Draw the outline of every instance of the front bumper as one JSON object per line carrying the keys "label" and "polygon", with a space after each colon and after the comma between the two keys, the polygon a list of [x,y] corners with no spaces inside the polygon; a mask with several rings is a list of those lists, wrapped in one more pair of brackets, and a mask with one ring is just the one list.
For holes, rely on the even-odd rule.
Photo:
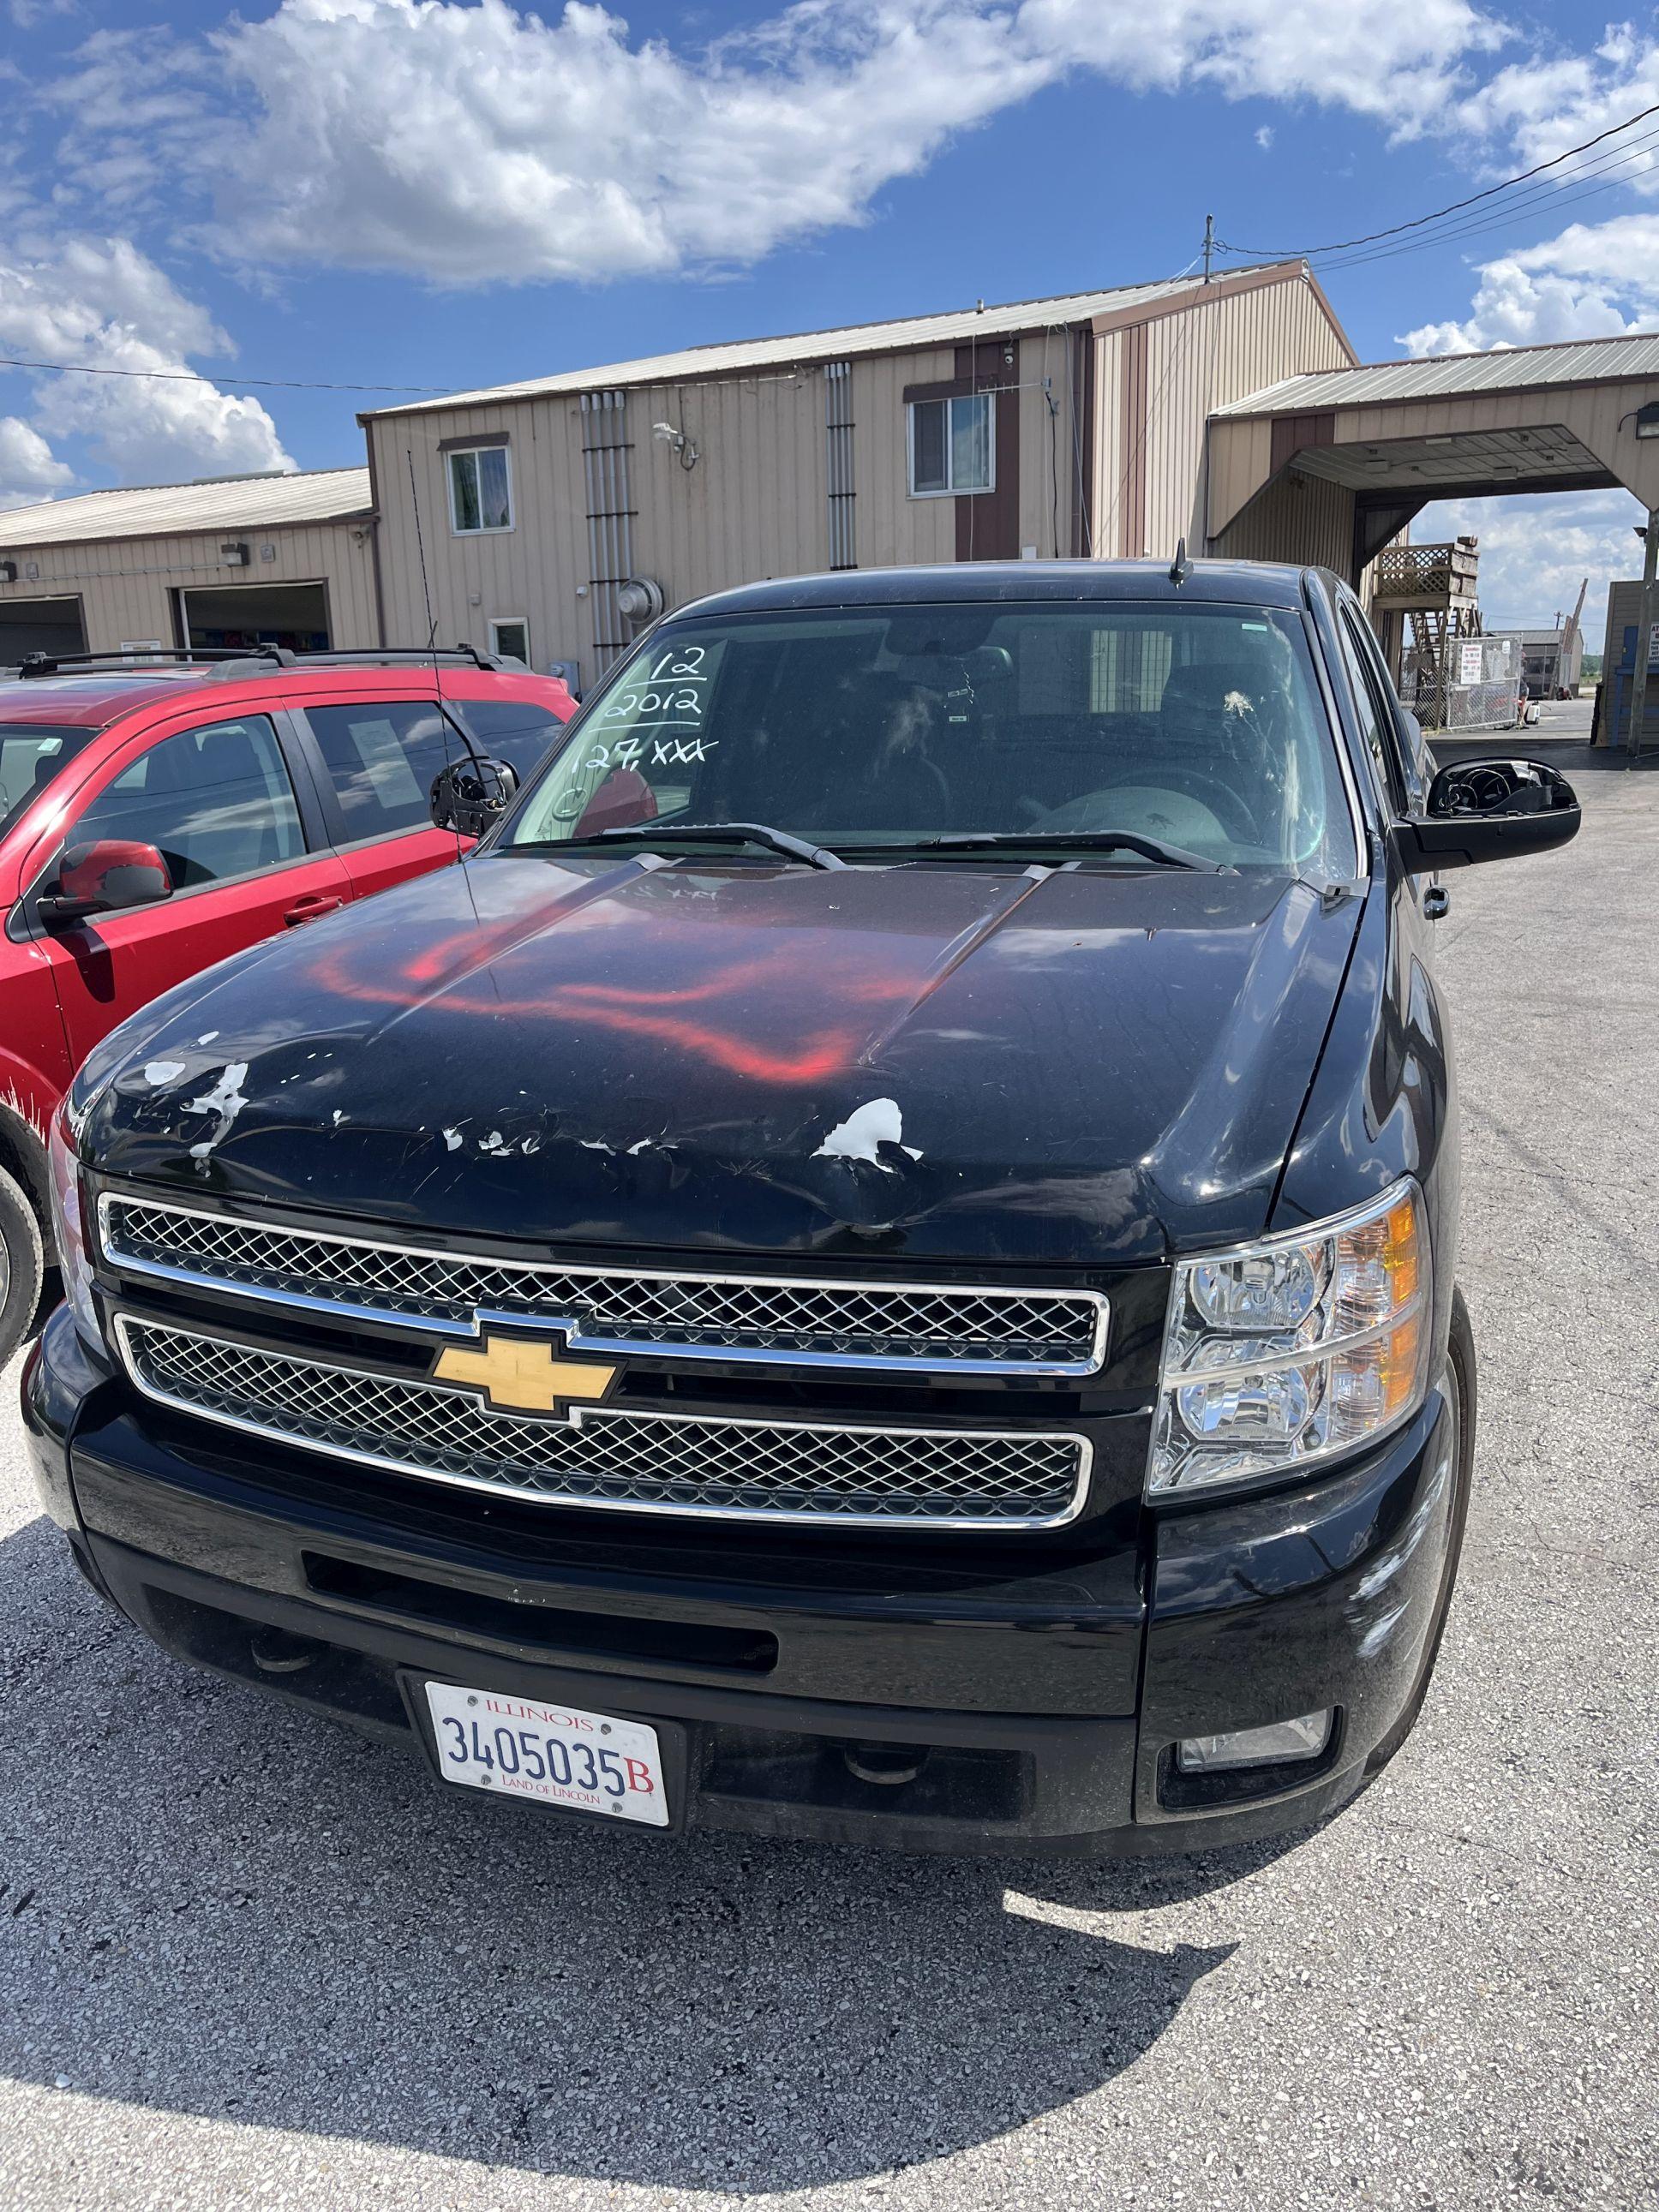
{"label": "front bumper", "polygon": [[[1372,1758],[1420,1695],[1453,1565],[1453,1439],[1438,1393],[1413,1425],[1360,1464],[1288,1492],[1150,1515],[1103,1550],[1000,1544],[996,1561],[788,1545],[717,1559],[690,1535],[579,1542],[557,1509],[545,1509],[534,1540],[473,1504],[461,1537],[451,1501],[410,1500],[406,1485],[337,1480],[328,1460],[234,1436],[145,1402],[91,1359],[60,1309],[24,1374],[24,1417],[41,1492],[91,1579],[159,1644],[198,1665],[266,1687],[381,1736],[428,1742],[420,1681],[428,1675],[653,1723],[670,1748],[674,1824],[915,1850],[1095,1852],[1204,1849],[1279,1832],[1324,1817],[1360,1787]],[[1200,1779],[1176,1771],[1175,1741],[1330,1707],[1339,1715],[1328,1751],[1310,1766]],[[873,1782],[855,1747],[886,1744],[927,1753],[911,1779]],[[303,1640],[272,1673],[270,1629]]]}

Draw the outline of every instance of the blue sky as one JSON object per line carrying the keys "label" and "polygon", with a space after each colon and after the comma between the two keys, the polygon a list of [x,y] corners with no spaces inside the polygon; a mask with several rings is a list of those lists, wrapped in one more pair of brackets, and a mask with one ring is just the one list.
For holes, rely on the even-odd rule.
{"label": "blue sky", "polygon": [[[1659,100],[1659,50],[1651,12],[1613,32],[1583,7],[1478,9],[1465,0],[809,0],[808,6],[515,12],[501,0],[290,0],[236,17],[210,5],[158,12],[97,0],[1,0],[0,353],[197,374],[184,385],[0,370],[0,497],[15,502],[105,483],[358,459],[355,411],[370,395],[260,389],[255,377],[463,387],[698,343],[1171,275],[1195,256],[1208,211],[1224,240],[1276,252],[1358,235],[1455,200]],[[1471,211],[1480,233],[1322,274],[1362,359],[1659,326],[1659,180],[1636,133],[1620,167],[1544,183],[1522,204]],[[1419,537],[1462,523],[1481,529],[1490,619],[1547,619],[1582,574],[1629,567],[1628,501],[1611,495],[1424,517]]]}

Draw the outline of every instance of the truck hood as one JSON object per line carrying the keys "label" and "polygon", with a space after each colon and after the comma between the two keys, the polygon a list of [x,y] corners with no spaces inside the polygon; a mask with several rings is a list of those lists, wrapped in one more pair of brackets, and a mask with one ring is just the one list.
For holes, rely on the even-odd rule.
{"label": "truck hood", "polygon": [[1260,1232],[1320,1053],[1350,952],[1360,902],[1270,875],[910,865],[840,871],[496,854],[423,878],[260,948],[174,992],[116,1034],[82,1079],[82,1153],[100,1170],[202,1196],[277,1203],[411,1228],[575,1244],[1122,1266]]}

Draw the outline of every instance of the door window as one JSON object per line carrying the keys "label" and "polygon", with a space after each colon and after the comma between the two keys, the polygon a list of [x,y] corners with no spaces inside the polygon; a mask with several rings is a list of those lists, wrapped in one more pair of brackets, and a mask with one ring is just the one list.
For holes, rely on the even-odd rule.
{"label": "door window", "polygon": [[523,618],[493,618],[490,626],[492,651],[498,654],[519,659],[527,667],[531,665],[528,623]]}
{"label": "door window", "polygon": [[482,700],[471,698],[455,702],[455,712],[476,741],[480,751],[512,767],[523,781],[563,734],[565,722],[552,708],[526,699]]}
{"label": "door window", "polygon": [[430,826],[428,793],[434,779],[450,760],[462,757],[466,748],[434,702],[395,701],[308,707],[306,711],[345,817],[345,842],[354,842]]}
{"label": "door window", "polygon": [[1372,758],[1380,792],[1389,805],[1399,807],[1401,773],[1392,722],[1376,693],[1355,633],[1352,618],[1345,608],[1338,617],[1342,651],[1363,737]]}
{"label": "door window", "polygon": [[177,889],[243,876],[304,855],[305,843],[295,794],[272,724],[267,717],[256,715],[215,722],[162,738],[120,772],[87,806],[68,835],[76,845],[104,839],[127,839],[151,844],[161,851]]}
{"label": "door window", "polygon": [[0,724],[0,836],[3,835],[33,799],[95,733],[90,729],[58,725],[33,726]]}

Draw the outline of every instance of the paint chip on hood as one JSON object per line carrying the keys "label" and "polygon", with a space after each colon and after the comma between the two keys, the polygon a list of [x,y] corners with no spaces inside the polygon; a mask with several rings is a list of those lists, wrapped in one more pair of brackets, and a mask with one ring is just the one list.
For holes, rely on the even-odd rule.
{"label": "paint chip on hood", "polygon": [[248,1071],[247,1063],[227,1063],[216,1086],[188,1103],[185,1110],[195,1113],[210,1113],[219,1115],[218,1125],[207,1139],[190,1147],[191,1158],[204,1161],[228,1133],[238,1115],[248,1103],[240,1088]]}
{"label": "paint chip on hood", "polygon": [[879,1156],[881,1146],[896,1146],[915,1161],[923,1157],[920,1149],[902,1144],[902,1111],[895,1099],[880,1097],[863,1104],[829,1133],[811,1156],[866,1162],[890,1173],[897,1171]]}

